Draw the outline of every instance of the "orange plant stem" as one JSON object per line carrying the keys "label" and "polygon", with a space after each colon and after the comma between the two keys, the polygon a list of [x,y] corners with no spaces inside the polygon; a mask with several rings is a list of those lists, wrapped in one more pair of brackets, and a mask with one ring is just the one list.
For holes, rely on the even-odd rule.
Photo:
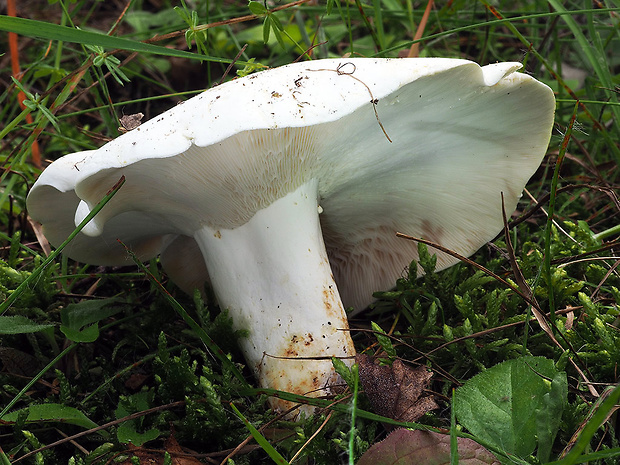
{"label": "orange plant stem", "polygon": [[[415,33],[414,40],[418,40],[421,39],[423,33],[428,20],[431,10],[433,6],[433,0],[429,0],[426,7],[422,18]],[[415,42],[417,43],[412,44],[408,54],[408,58],[419,57],[419,52],[420,42]]]}
{"label": "orange plant stem", "polygon": [[[16,33],[10,32],[8,34],[11,61],[12,75],[20,81],[21,75],[19,60],[18,37]],[[36,167],[41,168],[41,159],[39,146],[36,137],[31,146],[31,161]],[[7,12],[8,16],[13,17],[17,16],[15,0],[7,0]],[[21,90],[18,93],[18,102],[21,109],[25,109],[23,102],[26,98],[25,94]],[[30,125],[33,121],[32,116],[30,113],[26,115],[26,122]]]}

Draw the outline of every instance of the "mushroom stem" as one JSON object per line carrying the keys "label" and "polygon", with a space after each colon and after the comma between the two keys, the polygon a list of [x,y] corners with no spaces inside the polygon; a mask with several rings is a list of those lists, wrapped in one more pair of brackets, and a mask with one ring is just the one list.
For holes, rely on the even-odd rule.
{"label": "mushroom stem", "polygon": [[[316,397],[332,393],[332,386],[341,382],[331,363],[331,357],[347,357],[346,362],[356,353],[349,333],[347,318],[331,270],[323,241],[319,220],[318,181],[312,180],[258,212],[246,224],[234,229],[218,229],[206,226],[197,232],[194,236],[203,254],[212,284],[221,307],[229,310],[235,329],[249,330],[249,335],[241,340],[240,344],[247,361],[263,387]],[[286,409],[294,404],[273,398],[271,404],[277,411]]]}

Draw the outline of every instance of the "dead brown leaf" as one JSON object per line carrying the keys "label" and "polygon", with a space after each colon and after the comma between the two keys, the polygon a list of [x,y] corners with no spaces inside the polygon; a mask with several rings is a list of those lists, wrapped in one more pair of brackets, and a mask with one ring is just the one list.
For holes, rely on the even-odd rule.
{"label": "dead brown leaf", "polygon": [[129,377],[125,383],[125,387],[133,391],[136,391],[140,389],[147,379],[149,379],[149,375],[145,374],[138,373],[134,373]]}
{"label": "dead brown leaf", "polygon": [[423,395],[433,375],[427,368],[423,366],[412,368],[406,365],[399,360],[395,360],[391,366],[383,366],[376,363],[367,355],[362,354],[355,357],[359,367],[360,382],[376,413],[399,421],[414,422],[426,413],[438,407],[432,397]]}
{"label": "dead brown leaf", "polygon": [[[384,440],[372,446],[358,461],[356,465],[448,465],[452,463],[450,436],[428,431],[397,429]],[[496,457],[487,450],[472,440],[459,437],[457,440],[459,465],[501,465]]]}
{"label": "dead brown leaf", "polygon": [[14,348],[8,347],[0,347],[0,361],[7,372],[19,376],[30,377],[36,375],[41,368],[41,363],[36,358],[29,354]]}
{"label": "dead brown leaf", "polygon": [[32,228],[39,243],[47,258],[51,252],[51,246],[46,238],[43,233],[41,224],[34,221],[28,216],[27,219]]}
{"label": "dead brown leaf", "polygon": [[141,120],[143,119],[144,115],[143,113],[137,113],[135,114],[127,115],[123,115],[119,120],[121,126],[118,128],[119,132],[124,133],[132,130],[136,128],[142,124]]}

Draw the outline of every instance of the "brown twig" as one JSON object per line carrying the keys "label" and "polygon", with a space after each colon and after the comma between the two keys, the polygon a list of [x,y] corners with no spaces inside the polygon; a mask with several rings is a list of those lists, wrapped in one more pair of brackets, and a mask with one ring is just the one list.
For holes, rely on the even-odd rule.
{"label": "brown twig", "polygon": [[[193,29],[196,31],[201,31],[220,26],[235,24],[258,19],[260,17],[252,14],[217,22],[202,25]],[[150,39],[143,41],[145,43],[152,43],[184,36],[187,30],[183,30],[161,35],[157,35]],[[286,9],[306,3],[312,0],[298,0],[293,2],[273,8],[269,11],[274,12]]]}
{"label": "brown twig", "polygon": [[223,75],[216,85],[221,85],[224,80],[229,73],[236,62],[240,57],[246,49],[248,46],[247,42],[237,54],[235,57],[228,66],[225,71]]}

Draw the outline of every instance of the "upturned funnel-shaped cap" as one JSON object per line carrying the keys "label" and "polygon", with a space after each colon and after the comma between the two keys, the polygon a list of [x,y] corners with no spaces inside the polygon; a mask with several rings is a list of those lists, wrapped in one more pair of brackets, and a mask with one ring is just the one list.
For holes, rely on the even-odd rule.
{"label": "upturned funnel-shaped cap", "polygon": [[[147,260],[158,254],[177,236],[191,248],[194,228],[204,223],[230,229],[245,223],[254,213],[313,177],[319,180],[321,223],[330,261],[345,304],[359,308],[369,303],[372,291],[390,287],[401,271],[417,254],[415,247],[393,237],[395,231],[429,239],[468,256],[502,229],[500,193],[504,193],[507,212],[514,208],[524,185],[540,163],[550,136],[555,101],[549,88],[523,73],[516,73],[519,63],[501,63],[482,67],[462,59],[357,59],[318,60],[286,66],[225,83],[193,98],[96,150],[68,155],[46,169],[27,200],[31,216],[42,223],[50,243],[60,244],[122,173],[129,183],[93,223],[68,249],[66,254],[82,262],[115,265],[128,263],[124,252],[115,240],[120,237]],[[185,262],[188,276],[175,273],[182,286],[205,278],[193,275],[194,264]],[[454,258],[438,253],[438,269],[454,264]],[[202,258],[191,252],[183,260]],[[180,271],[184,264],[170,264]]]}

